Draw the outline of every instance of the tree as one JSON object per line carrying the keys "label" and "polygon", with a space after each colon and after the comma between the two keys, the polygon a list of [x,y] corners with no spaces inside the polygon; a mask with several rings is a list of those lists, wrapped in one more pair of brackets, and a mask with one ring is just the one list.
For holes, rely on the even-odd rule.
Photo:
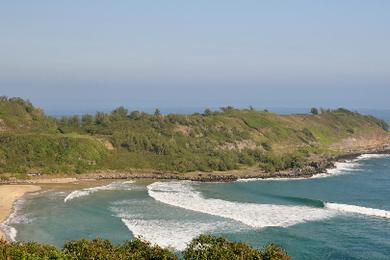
{"label": "tree", "polygon": [[69,120],[69,124],[71,127],[78,128],[80,127],[80,117],[77,115],[72,116]]}
{"label": "tree", "polygon": [[289,260],[290,258],[284,250],[272,244],[268,245],[262,250],[256,249],[244,243],[238,242],[231,242],[222,237],[217,237],[206,235],[202,235],[192,240],[184,252],[184,259],[189,260],[226,260],[235,259],[280,260]]}
{"label": "tree", "polygon": [[102,112],[97,112],[95,118],[95,123],[98,125],[104,125],[104,126],[109,124],[110,120],[109,122],[109,117],[106,113]]}
{"label": "tree", "polygon": [[[173,252],[168,249],[150,243],[139,238],[119,244],[114,244],[110,241],[101,239],[87,240],[84,239],[66,242],[62,249],[53,246],[32,242],[25,243],[21,242],[9,242],[0,239],[0,259],[29,259],[33,260],[44,259],[68,259],[123,260],[127,259],[152,260],[177,260],[178,256]],[[236,242],[231,242],[222,237],[217,237],[206,235],[202,235],[192,240],[183,253],[183,258],[187,260],[229,260],[233,259],[266,260],[291,260],[285,251],[276,245],[270,244],[260,250],[252,247],[246,243]]]}
{"label": "tree", "polygon": [[161,119],[162,115],[159,109],[156,109],[154,113],[154,119]]}
{"label": "tree", "polygon": [[228,107],[222,107],[220,108],[222,112],[228,112],[234,110],[234,107],[230,106],[226,106]]}
{"label": "tree", "polygon": [[159,117],[157,116],[161,116],[161,113],[159,109],[157,108],[154,113],[154,116]]}
{"label": "tree", "polygon": [[211,109],[207,108],[207,110],[206,108],[203,114],[206,116],[208,116],[212,114],[212,113]]}
{"label": "tree", "polygon": [[93,124],[94,119],[92,115],[88,114],[84,114],[81,119],[82,125],[84,126],[88,126]]}
{"label": "tree", "polygon": [[128,114],[128,110],[122,106],[119,107],[115,109],[111,112],[111,119],[116,120],[121,120],[126,119]]}
{"label": "tree", "polygon": [[140,119],[141,114],[140,113],[139,111],[132,111],[129,116],[130,119],[135,120]]}
{"label": "tree", "polygon": [[69,118],[66,116],[62,116],[60,119],[60,124],[63,126],[67,126],[69,121]]}
{"label": "tree", "polygon": [[314,115],[318,115],[319,113],[318,109],[313,107],[312,109],[311,107],[310,113]]}

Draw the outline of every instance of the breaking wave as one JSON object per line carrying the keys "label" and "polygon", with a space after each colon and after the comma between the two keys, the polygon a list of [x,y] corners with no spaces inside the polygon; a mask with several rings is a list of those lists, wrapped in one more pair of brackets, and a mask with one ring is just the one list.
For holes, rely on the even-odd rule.
{"label": "breaking wave", "polygon": [[352,160],[348,160],[344,162],[336,162],[335,164],[335,168],[328,169],[326,173],[314,175],[312,178],[330,177],[331,176],[339,175],[361,170],[361,168],[358,168],[362,165],[358,162],[372,159],[389,158],[390,154],[363,154]]}
{"label": "breaking wave", "polygon": [[322,208],[293,205],[281,205],[265,204],[247,203],[226,201],[220,199],[204,198],[201,193],[193,189],[189,182],[157,182],[147,186],[149,196],[160,202],[185,209],[234,220],[253,228],[277,227],[284,227],[308,221],[315,221],[335,216],[335,211]]}
{"label": "breaking wave", "polygon": [[[316,174],[310,177],[285,178],[259,178],[239,179],[236,181],[240,182],[263,181],[284,181],[305,180],[312,179],[323,178],[340,175],[349,173],[355,171],[360,171],[358,160],[364,160],[362,159],[355,159],[357,160],[342,162],[336,162],[334,168],[327,169],[326,172],[322,173]],[[372,158],[380,158],[378,157],[369,157]]]}
{"label": "breaking wave", "polygon": [[303,180],[330,177],[345,174],[352,172],[358,171],[362,170],[359,168],[360,164],[359,161],[362,161],[372,159],[390,158],[390,154],[363,154],[352,160],[348,160],[344,162],[336,162],[334,168],[330,168],[325,171],[327,172],[316,174],[308,178],[303,177],[293,178],[255,178],[239,179],[236,181],[240,182],[263,181],[282,181]]}
{"label": "breaking wave", "polygon": [[388,158],[390,157],[390,154],[363,154],[361,155],[355,159],[356,161],[363,160],[373,159]]}
{"label": "breaking wave", "polygon": [[364,215],[378,217],[383,218],[390,219],[390,211],[378,209],[359,206],[353,205],[334,203],[327,202],[325,203],[324,204],[325,208],[339,211],[349,213],[359,214]]}
{"label": "breaking wave", "polygon": [[0,223],[0,227],[3,232],[4,230],[4,233],[7,238],[8,239],[13,242],[16,241],[17,231],[18,230],[11,225],[16,224],[29,223],[33,221],[33,217],[32,219],[31,216],[27,215],[28,214],[24,215],[19,214],[21,208],[25,201],[22,197],[21,199],[19,199],[14,203],[12,212],[7,219],[7,220],[2,223]]}
{"label": "breaking wave", "polygon": [[133,182],[135,181],[127,181],[125,182],[116,182],[103,186],[94,187],[90,188],[86,188],[81,190],[77,190],[72,192],[65,197],[64,201],[65,203],[74,199],[90,195],[91,194],[101,191],[124,190],[131,190],[133,186],[131,184],[135,183]]}
{"label": "breaking wave", "polygon": [[360,171],[360,167],[359,169],[360,164],[355,160],[354,161],[338,162],[335,163],[335,167],[327,170],[327,172],[323,174],[316,175],[312,176],[315,178],[333,176],[343,174],[350,172],[356,171]]}
{"label": "breaking wave", "polygon": [[237,179],[237,182],[245,182],[262,181],[287,181],[300,180],[304,180],[308,178],[300,177],[296,177],[298,178],[243,178]]}
{"label": "breaking wave", "polygon": [[241,225],[234,221],[227,220],[199,213],[190,212],[179,208],[162,206],[158,202],[153,199],[147,197],[143,199],[136,198],[127,200],[113,202],[110,209],[114,213],[116,217],[120,218],[130,232],[136,237],[140,236],[153,244],[157,244],[163,247],[169,247],[179,251],[183,250],[190,241],[201,234],[217,232],[231,232],[249,229],[245,225]]}
{"label": "breaking wave", "polygon": [[0,223],[0,228],[4,233],[6,237],[9,241],[14,242],[16,241],[17,230],[14,227],[10,226],[6,223]]}
{"label": "breaking wave", "polygon": [[162,247],[170,247],[180,251],[184,250],[189,242],[194,238],[202,234],[217,230],[219,231],[224,228],[224,224],[222,223],[209,222],[209,223],[180,220],[160,220],[156,219],[152,220],[136,219],[130,219],[122,218],[121,220],[136,238],[140,236],[153,244],[157,244]]}

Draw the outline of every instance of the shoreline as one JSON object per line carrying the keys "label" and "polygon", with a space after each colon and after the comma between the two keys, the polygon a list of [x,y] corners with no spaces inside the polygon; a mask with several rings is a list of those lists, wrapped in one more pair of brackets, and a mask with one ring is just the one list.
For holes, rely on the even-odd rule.
{"label": "shoreline", "polygon": [[318,175],[327,174],[327,171],[331,169],[337,168],[337,163],[342,163],[358,159],[361,155],[390,154],[390,150],[386,149],[387,150],[381,150],[373,151],[348,153],[333,157],[323,158],[321,160],[309,161],[303,166],[304,167],[275,172],[265,172],[257,169],[234,170],[223,172],[197,172],[181,173],[139,172],[112,172],[92,173],[86,174],[79,178],[80,181],[89,180],[103,180],[138,179],[165,180],[183,180],[203,182],[233,182],[238,180],[261,179],[308,179]]}
{"label": "shoreline", "polygon": [[[27,193],[34,192],[41,190],[41,187],[36,185],[0,185],[0,224],[4,223],[8,218],[12,212],[14,205],[16,201]],[[7,240],[7,238],[4,232],[0,229],[0,240],[3,239]]]}
{"label": "shoreline", "polygon": [[128,172],[110,171],[104,171],[100,172],[83,174],[77,178],[78,181],[120,179],[140,179],[163,180],[183,180],[203,182],[231,182],[243,179],[251,179],[255,178],[259,179],[296,178],[310,178],[316,175],[322,174],[327,172],[327,170],[335,168],[337,163],[357,159],[359,156],[367,154],[390,154],[390,149],[376,149],[374,150],[370,150],[358,152],[351,152],[332,157],[323,158],[319,160],[311,161],[307,162],[303,167],[299,168],[275,172],[264,172],[257,168],[241,170],[233,170],[222,172],[199,172],[177,173],[161,172],[157,171],[143,172],[141,170]]}
{"label": "shoreline", "polygon": [[291,169],[275,172],[264,172],[257,168],[238,170],[234,170],[222,172],[197,172],[177,173],[147,170],[139,170],[119,171],[105,170],[89,173],[85,173],[78,175],[63,175],[55,176],[49,175],[33,176],[28,179],[18,179],[0,180],[0,186],[6,184],[61,184],[102,180],[140,179],[163,180],[184,180],[204,182],[230,182],[245,179],[255,179],[300,178],[310,178],[316,175],[326,173],[327,170],[335,168],[337,163],[356,159],[360,156],[366,154],[390,154],[390,149],[380,149],[376,150],[370,150],[358,152],[351,152],[332,157],[325,157],[315,160],[306,162],[304,166],[300,168]]}
{"label": "shoreline", "polygon": [[[336,168],[338,163],[346,162],[356,160],[363,155],[375,155],[379,154],[390,155],[390,150],[382,150],[360,153],[350,153],[333,157],[325,158],[316,161],[308,162],[305,166],[301,168],[272,173],[262,172],[258,169],[244,170],[236,170],[224,172],[212,173],[198,172],[184,173],[180,173],[144,172],[117,172],[109,171],[104,172],[83,174],[76,177],[52,176],[49,179],[48,176],[39,176],[39,178],[11,181],[7,183],[0,181],[0,224],[6,222],[13,210],[15,202],[26,194],[31,192],[35,192],[42,189],[38,184],[76,184],[107,180],[143,179],[148,180],[184,180],[206,182],[230,182],[242,180],[243,181],[253,179],[308,179],[328,172],[327,170]],[[7,240],[6,234],[2,231],[0,226],[0,240],[3,239]]]}

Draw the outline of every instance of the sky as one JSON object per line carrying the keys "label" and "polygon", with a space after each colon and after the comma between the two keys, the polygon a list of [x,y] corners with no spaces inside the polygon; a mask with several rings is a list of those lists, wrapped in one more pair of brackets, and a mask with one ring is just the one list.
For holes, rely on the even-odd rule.
{"label": "sky", "polygon": [[25,97],[49,112],[105,110],[122,105],[131,108],[192,108],[215,107],[230,105],[241,107],[253,106],[258,107],[336,107],[390,109],[390,1],[330,0],[306,1],[300,0],[280,1],[240,0],[201,0],[193,1],[171,0],[160,1],[144,0],[89,1],[13,0],[0,2],[0,95]]}

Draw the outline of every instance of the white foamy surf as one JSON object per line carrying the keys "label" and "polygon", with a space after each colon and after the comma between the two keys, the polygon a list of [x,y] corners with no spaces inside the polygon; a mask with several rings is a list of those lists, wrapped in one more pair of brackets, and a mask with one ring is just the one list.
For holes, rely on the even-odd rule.
{"label": "white foamy surf", "polygon": [[64,201],[65,203],[76,198],[84,197],[97,192],[102,191],[123,190],[130,190],[132,189],[132,185],[135,181],[126,181],[124,182],[116,182],[103,186],[94,187],[90,188],[86,188],[81,190],[77,190],[70,193],[65,197]]}
{"label": "white foamy surf", "polygon": [[326,177],[334,176],[344,174],[362,170],[358,167],[362,165],[358,162],[361,161],[372,159],[389,158],[390,154],[362,154],[355,159],[346,161],[344,162],[336,162],[334,168],[328,169],[326,173],[322,174],[315,175],[311,178]]}
{"label": "white foamy surf", "polygon": [[287,181],[300,180],[304,180],[308,178],[298,177],[296,178],[243,178],[237,179],[237,182],[245,182],[262,181]]}
{"label": "white foamy surf", "polygon": [[21,199],[19,199],[14,203],[12,212],[6,220],[2,223],[0,223],[0,227],[3,232],[4,230],[4,233],[8,240],[12,241],[12,242],[16,241],[17,231],[17,229],[12,226],[13,224],[30,223],[34,219],[27,215],[20,215],[19,212],[21,207],[25,201],[22,197]]}
{"label": "white foamy surf", "polygon": [[178,250],[183,250],[190,241],[201,234],[212,233],[215,231],[222,232],[232,232],[248,228],[244,225],[241,225],[235,222],[211,216],[206,216],[203,214],[185,211],[179,208],[167,207],[161,207],[157,201],[149,198],[143,199],[133,199],[118,201],[112,203],[111,211],[114,212],[116,217],[120,218],[130,232],[136,237],[140,236],[150,242],[163,247],[169,247]]}
{"label": "white foamy surf", "polygon": [[224,224],[212,222],[208,223],[180,220],[158,220],[130,219],[122,218],[121,220],[136,238],[140,236],[153,244],[157,244],[162,247],[169,247],[180,251],[184,250],[189,242],[194,238],[202,234],[211,232],[215,230],[220,230],[224,228]]}
{"label": "white foamy surf", "polygon": [[262,204],[234,202],[218,199],[204,198],[201,193],[193,189],[189,182],[157,182],[148,186],[148,194],[156,200],[166,204],[194,211],[208,214],[234,220],[254,228],[274,227],[276,226],[285,227],[307,221],[314,221],[334,216],[336,212],[326,209],[305,206]]}
{"label": "white foamy surf", "polygon": [[359,165],[360,167],[359,161],[362,161],[372,159],[389,158],[390,154],[363,154],[352,160],[348,160],[344,162],[336,162],[335,164],[335,168],[331,169],[328,169],[327,173],[333,174],[337,174],[341,172],[355,171],[359,171],[360,170]]}
{"label": "white foamy surf", "polygon": [[390,154],[363,154],[359,156],[355,159],[355,161],[364,160],[372,159],[389,158],[390,156]]}
{"label": "white foamy surf", "polygon": [[327,172],[316,174],[308,178],[301,177],[295,178],[257,178],[239,179],[236,181],[240,182],[263,181],[282,181],[303,180],[321,178],[336,176],[362,170],[359,168],[360,164],[359,161],[367,160],[372,159],[389,158],[390,154],[362,154],[355,159],[342,162],[336,162],[334,168],[330,168],[325,171]]}
{"label": "white foamy surf", "polygon": [[6,237],[9,241],[14,242],[16,241],[17,230],[13,227],[8,225],[9,224],[4,223],[0,223],[0,228],[4,233]]}
{"label": "white foamy surf", "polygon": [[[334,168],[327,169],[327,171],[325,174],[327,174],[329,176],[333,176],[343,174],[345,174],[349,172],[357,171],[361,170],[359,168],[360,164],[356,161],[347,161],[345,162],[336,162]],[[325,175],[323,176],[326,177]]]}
{"label": "white foamy surf", "polygon": [[345,174],[346,174],[353,171],[358,171],[361,169],[357,168],[361,165],[360,164],[354,161],[347,161],[345,162],[336,162],[334,168],[327,169],[326,172],[322,173],[316,174],[310,177],[284,178],[257,178],[239,179],[236,181],[241,182],[263,181],[285,181],[304,180],[320,178],[323,178]]}
{"label": "white foamy surf", "polygon": [[350,213],[358,214],[377,217],[383,218],[390,219],[390,211],[378,209],[359,206],[353,205],[334,203],[332,203],[326,202],[328,203],[324,203],[325,208],[326,208],[343,212]]}

